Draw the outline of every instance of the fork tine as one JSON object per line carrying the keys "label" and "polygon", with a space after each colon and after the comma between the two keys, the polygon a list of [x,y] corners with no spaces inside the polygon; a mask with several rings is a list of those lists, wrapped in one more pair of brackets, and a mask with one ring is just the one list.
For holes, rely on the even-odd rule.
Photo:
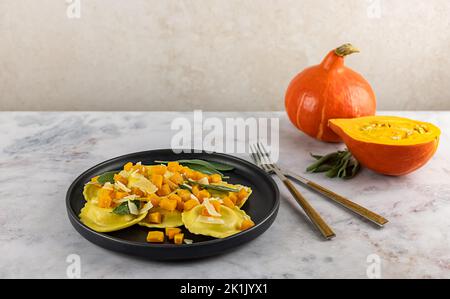
{"label": "fork tine", "polygon": [[254,150],[257,157],[261,165],[265,166],[266,164],[263,157],[256,144],[253,145],[253,150]]}
{"label": "fork tine", "polygon": [[255,146],[257,145],[253,145],[253,149],[256,156],[258,160],[260,165],[264,167],[265,167],[265,164],[263,158],[258,150],[259,149]]}
{"label": "fork tine", "polygon": [[272,171],[274,166],[268,158],[261,150],[260,148],[257,148],[258,153],[262,162],[266,169],[269,169],[267,170]]}
{"label": "fork tine", "polygon": [[250,154],[255,163],[259,166],[261,166],[260,160],[259,159],[253,147],[253,144],[249,144]]}
{"label": "fork tine", "polygon": [[266,171],[270,171],[269,167],[263,162],[262,157],[256,146],[257,145],[252,144],[251,146],[250,144],[250,148],[254,155],[253,156],[256,161],[257,165],[262,168]]}
{"label": "fork tine", "polygon": [[265,164],[271,165],[272,167],[273,162],[272,162],[270,157],[268,153],[260,142],[258,142],[257,145],[257,149],[260,154],[263,158],[265,162]]}
{"label": "fork tine", "polygon": [[249,147],[250,150],[250,154],[249,152],[251,159],[252,157],[253,162],[259,166],[259,164],[257,160],[255,155],[252,150],[251,145]]}
{"label": "fork tine", "polygon": [[258,146],[263,154],[264,154],[271,163],[273,163],[271,158],[270,151],[268,151],[264,144],[262,142],[258,142]]}

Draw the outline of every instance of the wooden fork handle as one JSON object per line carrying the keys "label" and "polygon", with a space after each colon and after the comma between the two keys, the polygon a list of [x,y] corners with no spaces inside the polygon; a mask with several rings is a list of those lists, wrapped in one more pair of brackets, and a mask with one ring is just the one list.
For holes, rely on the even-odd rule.
{"label": "wooden fork handle", "polygon": [[312,222],[326,239],[331,239],[335,237],[335,233],[333,231],[317,212],[301,194],[295,187],[292,182],[287,179],[282,181],[293,196],[303,209],[309,218]]}

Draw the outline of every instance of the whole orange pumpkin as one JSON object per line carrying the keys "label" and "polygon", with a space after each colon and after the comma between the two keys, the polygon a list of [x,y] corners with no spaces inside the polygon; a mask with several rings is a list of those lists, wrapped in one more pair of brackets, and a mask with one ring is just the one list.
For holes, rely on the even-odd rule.
{"label": "whole orange pumpkin", "polygon": [[285,98],[285,107],[290,120],[299,129],[305,133],[319,140],[330,142],[340,142],[341,138],[328,127],[328,120],[335,118],[351,118],[374,115],[376,111],[376,97],[370,85],[361,75],[344,65],[344,59],[346,56],[360,51],[350,44],[344,44],[344,45],[330,52],[324,59],[321,64],[307,68],[296,76],[291,82],[287,90]]}

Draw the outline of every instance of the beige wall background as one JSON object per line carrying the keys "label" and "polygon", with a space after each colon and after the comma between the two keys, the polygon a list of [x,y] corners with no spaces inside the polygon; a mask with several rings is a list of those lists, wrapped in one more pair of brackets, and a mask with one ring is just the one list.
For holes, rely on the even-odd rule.
{"label": "beige wall background", "polygon": [[[377,94],[380,109],[406,109],[413,110],[450,109],[450,0],[192,0],[0,0],[0,110],[190,110],[197,108],[208,110],[283,110],[285,88],[293,76],[307,66],[318,63],[329,50],[345,42],[353,42],[363,53],[347,58],[347,64],[363,74],[372,84]],[[77,1],[81,3],[81,18],[69,18],[66,10]]]}

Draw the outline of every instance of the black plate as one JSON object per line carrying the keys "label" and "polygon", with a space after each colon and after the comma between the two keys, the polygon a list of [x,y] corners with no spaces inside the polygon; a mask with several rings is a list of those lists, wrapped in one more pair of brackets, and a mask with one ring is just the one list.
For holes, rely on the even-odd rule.
{"label": "black plate", "polygon": [[[108,160],[93,167],[81,174],[69,187],[66,197],[66,205],[70,221],[76,230],[84,237],[91,242],[108,249],[121,252],[145,257],[150,259],[159,260],[188,259],[204,257],[222,253],[255,238],[268,229],[273,222],[277,214],[279,206],[279,190],[271,177],[254,165],[244,160],[229,155],[216,153],[186,153],[176,154],[169,149],[133,153]],[[252,188],[253,193],[243,207],[246,213],[251,216],[256,225],[252,228],[229,237],[222,239],[190,234],[183,226],[184,237],[195,241],[191,244],[176,245],[168,243],[160,244],[150,244],[145,241],[149,228],[136,225],[119,231],[108,233],[98,233],[81,223],[78,216],[85,203],[82,193],[84,185],[93,177],[108,171],[121,169],[125,163],[130,161],[136,163],[140,161],[145,165],[151,165],[156,160],[178,160],[181,159],[201,159],[225,163],[234,167],[235,169],[226,173],[230,178],[226,180],[231,183],[238,183]]]}

